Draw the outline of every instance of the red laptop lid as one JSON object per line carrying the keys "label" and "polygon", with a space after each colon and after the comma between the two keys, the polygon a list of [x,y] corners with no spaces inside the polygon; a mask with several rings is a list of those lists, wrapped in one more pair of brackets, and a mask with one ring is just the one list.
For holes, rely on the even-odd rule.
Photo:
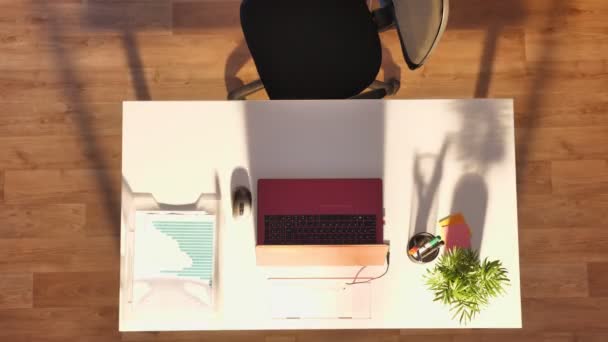
{"label": "red laptop lid", "polygon": [[381,179],[259,179],[257,189],[257,244],[264,244],[264,215],[376,215],[376,243],[383,243],[383,207],[382,184]]}

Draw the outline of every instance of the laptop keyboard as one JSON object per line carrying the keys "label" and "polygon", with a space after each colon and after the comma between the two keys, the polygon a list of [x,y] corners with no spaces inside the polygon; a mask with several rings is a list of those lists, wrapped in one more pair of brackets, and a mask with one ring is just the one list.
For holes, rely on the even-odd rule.
{"label": "laptop keyboard", "polygon": [[264,215],[265,240],[265,244],[270,245],[299,245],[360,244],[376,244],[376,215]]}

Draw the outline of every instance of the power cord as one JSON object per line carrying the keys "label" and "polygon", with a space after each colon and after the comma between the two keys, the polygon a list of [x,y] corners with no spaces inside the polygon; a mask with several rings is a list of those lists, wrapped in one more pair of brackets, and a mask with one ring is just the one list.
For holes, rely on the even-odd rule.
{"label": "power cord", "polygon": [[357,279],[359,275],[367,266],[363,266],[357,273],[354,278],[352,282],[346,283],[346,285],[352,285],[359,284],[368,283],[374,280],[381,278],[385,275],[386,275],[389,269],[390,265],[390,252],[387,252],[386,258],[387,260],[387,265],[385,271],[379,276],[365,280],[366,281],[357,281]]}

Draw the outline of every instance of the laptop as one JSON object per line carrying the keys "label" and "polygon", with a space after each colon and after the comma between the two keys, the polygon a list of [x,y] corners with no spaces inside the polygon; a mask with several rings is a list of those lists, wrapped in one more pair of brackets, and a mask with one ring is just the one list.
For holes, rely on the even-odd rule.
{"label": "laptop", "polygon": [[371,245],[383,243],[383,200],[381,179],[259,179],[257,190],[257,245]]}

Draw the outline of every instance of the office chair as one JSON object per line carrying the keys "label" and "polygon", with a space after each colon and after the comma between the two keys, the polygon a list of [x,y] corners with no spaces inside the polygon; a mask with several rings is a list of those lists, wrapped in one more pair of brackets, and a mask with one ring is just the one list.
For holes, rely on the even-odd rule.
{"label": "office chair", "polygon": [[409,68],[414,70],[422,66],[427,60],[436,47],[447,26],[449,11],[449,0],[388,0],[386,5],[373,12],[374,18],[379,28],[379,32],[395,27],[398,33],[404,58]]}
{"label": "office chair", "polygon": [[[385,82],[375,80],[381,66],[382,50],[378,32],[394,28],[398,31],[404,57],[409,68],[413,70],[423,65],[439,41],[447,22],[448,0],[390,0],[377,10],[370,12],[365,0],[245,0],[241,3],[240,14],[242,30],[260,79],[230,92],[227,99],[241,99],[264,88],[270,99],[343,99],[382,98],[396,93],[401,85],[395,78]],[[368,87],[372,90],[364,92]]]}

